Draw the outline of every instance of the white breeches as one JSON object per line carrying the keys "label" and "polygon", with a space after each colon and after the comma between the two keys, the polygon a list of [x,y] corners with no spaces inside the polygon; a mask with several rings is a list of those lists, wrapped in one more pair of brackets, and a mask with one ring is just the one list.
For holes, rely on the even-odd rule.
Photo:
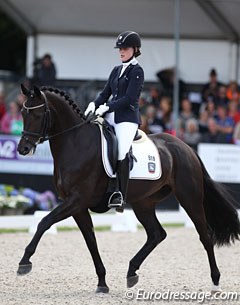
{"label": "white breeches", "polygon": [[114,127],[116,135],[118,142],[118,160],[122,160],[125,159],[127,153],[128,153],[134,139],[136,132],[138,128],[138,124],[130,122],[124,122],[116,124],[114,121],[114,114],[113,112],[106,115],[105,118],[108,122],[108,123]]}

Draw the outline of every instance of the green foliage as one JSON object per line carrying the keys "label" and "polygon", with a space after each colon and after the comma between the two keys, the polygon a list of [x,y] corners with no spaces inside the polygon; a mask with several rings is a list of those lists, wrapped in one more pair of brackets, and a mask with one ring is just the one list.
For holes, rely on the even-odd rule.
{"label": "green foliage", "polygon": [[0,70],[9,70],[19,74],[25,74],[26,49],[26,34],[7,16],[0,10],[0,66]]}

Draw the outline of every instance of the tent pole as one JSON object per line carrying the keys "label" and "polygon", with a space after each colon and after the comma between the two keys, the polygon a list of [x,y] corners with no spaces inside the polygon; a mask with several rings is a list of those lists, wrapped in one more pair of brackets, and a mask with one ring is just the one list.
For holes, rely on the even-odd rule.
{"label": "tent pole", "polygon": [[235,43],[237,44],[236,47],[237,48],[236,53],[236,65],[235,76],[235,80],[238,84],[239,80],[239,70],[240,66],[239,68],[240,61],[239,63],[240,49],[240,40],[239,40]]}
{"label": "tent pole", "polygon": [[174,129],[177,135],[178,130],[178,126],[179,108],[179,52],[180,29],[180,0],[175,0],[174,5],[174,30],[175,50],[175,65],[174,82],[173,103],[173,115]]}

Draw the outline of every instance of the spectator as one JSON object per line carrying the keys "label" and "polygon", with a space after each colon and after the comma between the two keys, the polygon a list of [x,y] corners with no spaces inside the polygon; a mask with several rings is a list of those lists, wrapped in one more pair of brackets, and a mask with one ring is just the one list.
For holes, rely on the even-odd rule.
{"label": "spectator", "polygon": [[158,133],[163,132],[164,128],[163,129],[162,123],[160,119],[156,117],[156,108],[152,105],[151,104],[147,107],[146,114],[146,118],[145,116],[146,121],[145,122],[145,126],[147,123],[147,128],[150,134],[151,133]]}
{"label": "spectator", "polygon": [[238,108],[238,104],[234,101],[230,101],[229,105],[228,106],[228,116],[232,118],[234,122],[235,126],[240,120],[240,112]]}
{"label": "spectator", "polygon": [[16,101],[9,103],[9,111],[5,113],[5,114],[2,119],[1,124],[1,131],[4,133],[9,134],[20,135],[23,129],[23,125],[22,118],[20,111],[20,108],[17,102]]}
{"label": "spectator", "polygon": [[215,69],[211,69],[210,73],[209,74],[209,82],[205,85],[204,86],[202,92],[202,97],[203,101],[206,101],[208,96],[210,95],[214,97],[215,98],[217,98],[218,94],[218,90],[221,85],[220,81],[219,83],[217,77],[217,73]]}
{"label": "spectator", "polygon": [[230,100],[234,100],[239,101],[240,96],[240,92],[237,82],[233,81],[231,81],[228,86],[227,88],[227,92],[226,94],[228,99]]}
{"label": "spectator", "polygon": [[150,132],[148,128],[148,124],[147,117],[146,115],[141,115],[141,124],[139,128],[147,134],[151,133]]}
{"label": "spectator", "polygon": [[155,106],[157,108],[159,107],[160,101],[160,94],[159,90],[155,87],[151,87],[150,90],[150,98],[149,102]]}
{"label": "spectator", "polygon": [[180,129],[181,127],[184,131],[185,129],[186,121],[189,119],[195,118],[195,117],[192,110],[192,105],[190,101],[186,96],[182,101],[181,104],[181,109],[182,109],[179,116],[180,120]]}
{"label": "spectator", "polygon": [[198,124],[199,126],[199,130],[200,134],[205,134],[203,133],[208,132],[208,120],[209,116],[207,111],[205,110],[201,112],[200,115]]}
{"label": "spectator", "polygon": [[34,84],[37,85],[42,86],[46,85],[49,86],[53,86],[55,85],[56,77],[56,70],[55,65],[52,60],[52,58],[50,54],[45,54],[41,60],[41,61],[36,63],[35,65],[34,76],[32,82],[33,86]]}
{"label": "spectator", "polygon": [[139,99],[139,107],[140,113],[143,117],[145,115],[147,110],[148,104],[146,100],[142,94]]}
{"label": "spectator", "polygon": [[215,104],[218,105],[222,104],[223,105],[228,105],[229,101],[229,99],[227,97],[227,90],[226,86],[222,85],[221,85],[218,90],[218,94],[216,98],[215,99]]}
{"label": "spectator", "polygon": [[208,111],[208,117],[216,118],[217,114],[216,110],[216,106],[214,102],[214,100],[212,96],[210,96],[207,98],[206,109],[207,113]]}
{"label": "spectator", "polygon": [[160,124],[165,132],[172,133],[173,129],[173,125],[172,110],[172,103],[170,98],[168,97],[162,97],[160,103],[158,111],[157,109],[156,117],[160,120]]}
{"label": "spectator", "polygon": [[19,93],[17,97],[17,100],[16,100],[20,108],[22,108],[24,101],[25,103],[26,98],[24,94],[20,93]]}
{"label": "spectator", "polygon": [[197,144],[199,143],[201,136],[199,132],[198,125],[198,123],[196,119],[192,118],[186,121],[186,129],[183,135],[183,139],[185,143],[192,147],[192,148],[196,150],[197,148]]}
{"label": "spectator", "polygon": [[225,135],[226,143],[232,143],[232,137],[234,125],[234,122],[232,118],[227,115],[227,110],[226,106],[222,105],[218,105],[217,108],[217,118],[216,120],[219,132],[224,135]]}
{"label": "spectator", "polygon": [[217,123],[216,123],[215,119],[211,118],[209,118],[208,121],[208,132],[204,133],[201,137],[200,142],[205,143],[226,143],[226,138],[224,134],[219,132]]}
{"label": "spectator", "polygon": [[6,112],[6,108],[5,101],[3,93],[0,93],[0,123],[2,119]]}

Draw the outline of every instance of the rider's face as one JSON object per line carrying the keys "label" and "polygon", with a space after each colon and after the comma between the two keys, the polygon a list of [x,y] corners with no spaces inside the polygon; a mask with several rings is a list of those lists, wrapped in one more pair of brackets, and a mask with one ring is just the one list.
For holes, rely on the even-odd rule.
{"label": "rider's face", "polygon": [[134,53],[134,49],[131,47],[127,47],[129,48],[120,48],[119,50],[121,61],[124,62],[128,61],[133,55]]}

